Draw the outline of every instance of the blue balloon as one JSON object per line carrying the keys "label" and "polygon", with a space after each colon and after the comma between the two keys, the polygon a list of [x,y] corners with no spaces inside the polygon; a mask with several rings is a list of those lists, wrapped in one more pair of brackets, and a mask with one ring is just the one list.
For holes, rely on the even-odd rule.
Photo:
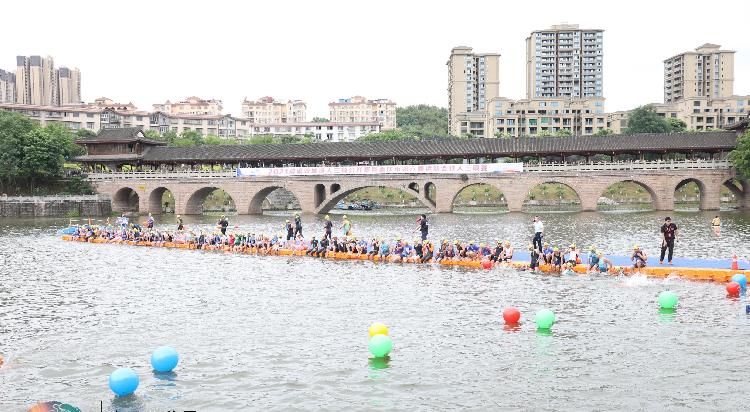
{"label": "blue balloon", "polygon": [[731,280],[734,282],[738,283],[743,290],[746,289],[747,283],[747,279],[746,275],[742,274],[736,274],[732,276]]}
{"label": "blue balloon", "polygon": [[109,378],[109,388],[118,396],[125,396],[134,393],[139,384],[139,379],[137,374],[131,368],[119,368],[112,373]]}
{"label": "blue balloon", "polygon": [[163,346],[154,350],[151,357],[151,364],[154,370],[158,372],[170,372],[177,366],[179,359],[177,351],[171,347]]}

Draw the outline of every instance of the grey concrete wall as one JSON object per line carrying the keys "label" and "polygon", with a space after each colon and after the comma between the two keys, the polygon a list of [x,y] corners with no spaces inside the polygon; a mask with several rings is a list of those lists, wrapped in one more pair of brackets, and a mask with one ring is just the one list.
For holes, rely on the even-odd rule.
{"label": "grey concrete wall", "polygon": [[62,217],[75,215],[80,216],[101,216],[110,215],[112,211],[110,200],[105,197],[95,196],[47,197],[41,196],[39,197],[0,197],[0,217]]}

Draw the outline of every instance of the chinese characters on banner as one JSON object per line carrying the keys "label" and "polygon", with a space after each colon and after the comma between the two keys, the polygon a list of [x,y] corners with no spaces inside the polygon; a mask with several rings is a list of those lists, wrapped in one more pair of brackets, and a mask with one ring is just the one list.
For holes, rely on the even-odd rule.
{"label": "chinese characters on banner", "polygon": [[437,173],[446,174],[506,173],[519,173],[523,171],[523,163],[490,163],[488,164],[441,164],[417,165],[362,166],[322,167],[294,167],[272,168],[237,168],[236,177],[299,176],[344,175],[404,174]]}

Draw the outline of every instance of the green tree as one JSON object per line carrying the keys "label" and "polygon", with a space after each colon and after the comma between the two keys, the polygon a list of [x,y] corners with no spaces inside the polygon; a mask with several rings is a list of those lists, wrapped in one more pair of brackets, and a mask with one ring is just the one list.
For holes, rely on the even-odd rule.
{"label": "green tree", "polygon": [[231,138],[221,138],[215,135],[207,135],[202,141],[204,145],[213,145],[211,146],[220,145],[235,145],[239,143],[237,139]]}
{"label": "green tree", "polygon": [[728,155],[731,162],[740,174],[746,179],[750,178],[750,129],[743,134],[743,135],[738,138],[736,148]]}
{"label": "green tree", "polygon": [[449,137],[448,109],[435,106],[422,104],[396,108],[396,126],[408,135],[415,136],[420,139],[434,137]]}
{"label": "green tree", "polygon": [[570,130],[564,129],[560,129],[555,132],[554,133],[554,137],[570,137],[572,136],[572,132]]}
{"label": "green tree", "polygon": [[91,130],[87,129],[78,129],[75,134],[78,138],[87,138],[96,136],[96,133]]}
{"label": "green tree", "polygon": [[595,134],[595,136],[605,136],[610,135],[615,133],[610,129],[606,128],[598,130]]}
{"label": "green tree", "polygon": [[246,144],[275,144],[274,139],[272,135],[265,134],[263,135],[255,135],[246,140]]}
{"label": "green tree", "polygon": [[15,186],[20,177],[21,164],[23,160],[23,150],[25,137],[32,131],[39,127],[36,123],[26,117],[16,113],[0,110],[0,184],[4,189]]}
{"label": "green tree", "polygon": [[171,145],[174,141],[178,139],[176,132],[170,130],[170,131],[165,132],[161,137],[161,139]]}
{"label": "green tree", "polygon": [[188,140],[193,141],[195,146],[198,146],[203,144],[203,139],[201,133],[198,132],[193,130],[184,130],[180,135],[180,139]]}
{"label": "green tree", "polygon": [[162,138],[157,130],[148,130],[144,132],[145,137],[154,140],[162,140]]}
{"label": "green tree", "polygon": [[548,137],[552,137],[553,135],[553,133],[547,130],[543,130],[541,131],[534,136],[537,137],[541,137],[539,138]]}
{"label": "green tree", "polygon": [[671,133],[672,132],[683,132],[687,131],[687,125],[684,121],[677,118],[673,118],[671,117],[666,119],[668,124],[669,124]]}
{"label": "green tree", "polygon": [[493,135],[497,138],[510,138],[512,137],[510,133],[506,132],[501,132],[503,133],[497,132]]}
{"label": "green tree", "polygon": [[312,122],[319,123],[326,123],[330,121],[329,119],[321,117],[313,117],[312,120]]}
{"label": "green tree", "polygon": [[373,133],[360,137],[358,141],[384,141],[407,140],[415,140],[415,135],[410,135],[401,130],[397,129],[388,130],[377,133]]}
{"label": "green tree", "polygon": [[667,133],[671,131],[671,127],[665,118],[656,113],[652,106],[647,105],[638,107],[629,112],[627,122],[626,134],[647,133]]}

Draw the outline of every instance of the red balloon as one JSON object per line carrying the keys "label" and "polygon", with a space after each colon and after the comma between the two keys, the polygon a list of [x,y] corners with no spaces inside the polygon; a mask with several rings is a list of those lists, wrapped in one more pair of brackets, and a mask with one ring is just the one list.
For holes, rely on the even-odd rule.
{"label": "red balloon", "polygon": [[729,282],[726,286],[726,290],[729,296],[739,296],[740,292],[740,285],[736,282]]}
{"label": "red balloon", "polygon": [[520,311],[517,308],[513,307],[509,307],[503,310],[503,317],[504,321],[508,324],[515,324],[519,322],[521,315]]}
{"label": "red balloon", "polygon": [[489,260],[483,260],[482,263],[482,267],[485,269],[491,269],[492,265],[492,262]]}

